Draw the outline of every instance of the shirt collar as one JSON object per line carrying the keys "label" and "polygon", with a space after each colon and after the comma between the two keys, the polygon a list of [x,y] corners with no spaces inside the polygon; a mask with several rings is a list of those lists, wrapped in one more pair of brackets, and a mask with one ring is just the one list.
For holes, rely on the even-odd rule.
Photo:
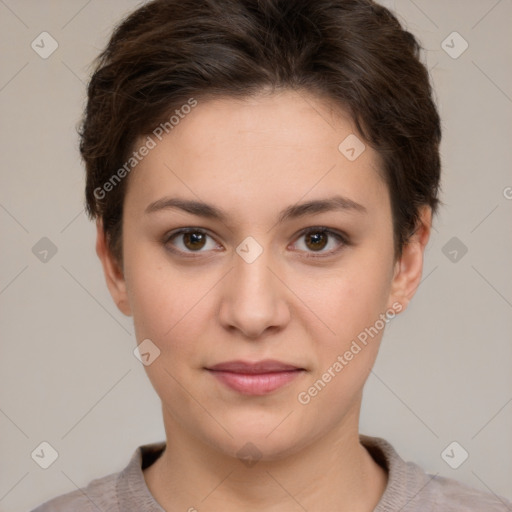
{"label": "shirt collar", "polygon": [[[368,436],[360,434],[360,441],[376,462],[388,472],[388,480],[386,488],[374,512],[389,512],[399,510],[411,503],[420,492],[431,480],[425,472],[414,463],[403,461],[390,443],[381,438]],[[163,452],[166,446],[165,441],[139,446],[133,454],[128,465],[119,475],[116,485],[117,500],[121,511],[140,510],[151,512],[165,512],[152,495],[144,479],[143,470],[154,462]]]}

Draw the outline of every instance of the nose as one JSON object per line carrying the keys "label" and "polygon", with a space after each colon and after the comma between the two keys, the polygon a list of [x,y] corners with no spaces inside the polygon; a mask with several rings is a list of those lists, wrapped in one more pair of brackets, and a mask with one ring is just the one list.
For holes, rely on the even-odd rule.
{"label": "nose", "polygon": [[275,268],[269,251],[265,250],[254,261],[248,262],[235,252],[234,259],[234,267],[223,280],[222,301],[219,314],[222,325],[229,330],[238,330],[245,337],[253,340],[262,338],[267,330],[277,331],[283,329],[290,319],[290,312],[286,297],[287,288],[283,282],[283,278]]}

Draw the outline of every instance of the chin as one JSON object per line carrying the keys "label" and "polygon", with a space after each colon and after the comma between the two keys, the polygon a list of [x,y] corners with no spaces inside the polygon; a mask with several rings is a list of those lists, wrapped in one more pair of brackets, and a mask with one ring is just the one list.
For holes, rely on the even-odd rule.
{"label": "chin", "polygon": [[242,459],[246,457],[250,459],[258,459],[264,461],[280,460],[294,454],[312,442],[316,436],[313,432],[308,432],[304,430],[298,431],[295,424],[286,424],[291,418],[283,419],[289,414],[269,415],[262,419],[261,413],[256,417],[252,415],[242,417],[238,416],[236,423],[230,423],[224,420],[219,420],[232,437],[227,436],[224,430],[212,438],[212,431],[202,433],[208,443],[227,455]]}

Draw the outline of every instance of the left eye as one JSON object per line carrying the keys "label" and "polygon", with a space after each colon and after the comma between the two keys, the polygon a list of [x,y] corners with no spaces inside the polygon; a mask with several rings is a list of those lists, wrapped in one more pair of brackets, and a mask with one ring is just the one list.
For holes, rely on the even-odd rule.
{"label": "left eye", "polygon": [[[343,245],[347,245],[346,239],[341,235],[325,228],[318,227],[316,228],[310,228],[300,236],[299,240],[304,237],[304,245],[306,248],[306,252],[321,253],[321,255],[336,253],[336,246]],[[323,250],[330,245],[335,247],[330,250]],[[337,243],[331,244],[332,239],[336,239]],[[313,254],[314,258],[317,255]]]}
{"label": "left eye", "polygon": [[[185,253],[193,253],[204,252],[215,249],[217,245],[209,234],[203,230],[198,228],[186,228],[178,231],[165,238],[165,244],[174,246],[177,249],[169,249],[174,252]],[[303,246],[307,249],[298,249],[306,252],[321,253],[320,255],[327,255],[336,252],[338,246],[348,245],[346,238],[342,235],[321,227],[310,228],[301,234],[297,240],[304,238]],[[329,246],[333,247],[329,250],[324,250]],[[210,247],[208,247],[208,239],[210,239]],[[310,256],[314,257],[317,255],[313,254]],[[332,243],[334,239],[337,243]],[[178,240],[180,243],[173,241]]]}

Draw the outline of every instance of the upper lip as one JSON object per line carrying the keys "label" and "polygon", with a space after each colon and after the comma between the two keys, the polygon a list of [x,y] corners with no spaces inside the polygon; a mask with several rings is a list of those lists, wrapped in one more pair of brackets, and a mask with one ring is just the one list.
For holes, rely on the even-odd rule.
{"label": "upper lip", "polygon": [[207,368],[208,370],[247,374],[254,374],[269,373],[285,371],[301,370],[303,368],[276,360],[266,359],[268,360],[263,360],[254,362],[250,362],[239,360],[230,361],[217,364]]}

